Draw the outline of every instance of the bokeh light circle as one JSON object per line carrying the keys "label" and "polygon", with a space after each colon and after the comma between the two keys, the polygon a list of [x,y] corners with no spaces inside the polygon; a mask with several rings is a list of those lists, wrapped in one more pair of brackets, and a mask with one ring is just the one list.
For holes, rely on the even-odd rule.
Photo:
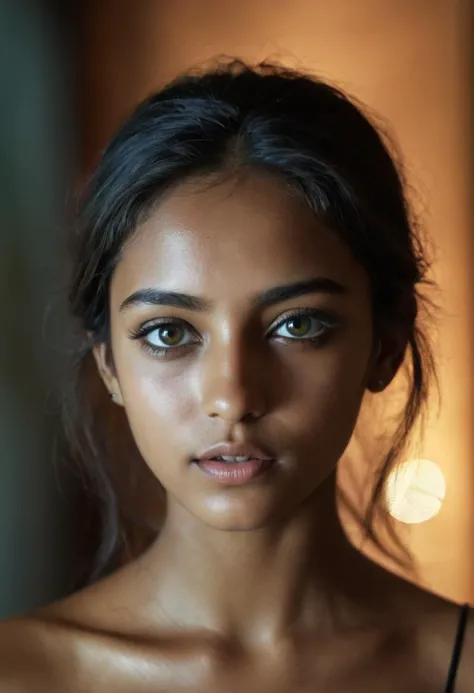
{"label": "bokeh light circle", "polygon": [[387,483],[386,500],[389,513],[398,521],[409,524],[415,524],[424,522],[434,517],[440,510],[446,494],[446,484],[444,476],[438,464],[428,459],[413,459],[398,465],[389,476]]}

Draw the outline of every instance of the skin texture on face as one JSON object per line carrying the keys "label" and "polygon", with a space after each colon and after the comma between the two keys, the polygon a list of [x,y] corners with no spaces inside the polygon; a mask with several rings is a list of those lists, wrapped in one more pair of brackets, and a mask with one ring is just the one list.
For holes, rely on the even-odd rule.
{"label": "skin texture on face", "polygon": [[[124,250],[113,277],[110,290],[111,342],[115,370],[109,369],[103,348],[96,351],[100,370],[109,390],[116,393],[124,409],[141,455],[167,491],[168,503],[216,530],[251,530],[295,513],[333,471],[350,439],[366,387],[380,375],[380,365],[374,363],[369,279],[363,269],[335,234],[323,226],[300,198],[291,194],[285,182],[267,174],[251,173],[238,179],[203,186],[201,181],[190,181],[171,190],[158,204]],[[205,475],[192,461],[213,444],[229,441],[251,442],[278,460],[269,474],[245,486],[226,487]],[[130,297],[146,290],[173,292],[201,298],[200,309],[134,302]],[[270,289],[319,279],[331,287],[261,306],[257,298]],[[149,346],[177,345],[160,354],[151,353]],[[146,336],[136,336],[145,327],[150,330]]]}

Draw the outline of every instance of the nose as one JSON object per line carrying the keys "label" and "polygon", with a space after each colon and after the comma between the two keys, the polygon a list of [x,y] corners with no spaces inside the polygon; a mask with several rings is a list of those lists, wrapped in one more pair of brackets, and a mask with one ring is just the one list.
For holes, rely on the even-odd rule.
{"label": "nose", "polygon": [[209,418],[219,418],[229,425],[261,418],[267,411],[267,394],[265,390],[265,372],[263,354],[258,353],[258,347],[254,345],[233,343],[217,345],[209,348],[201,363],[200,374],[200,398],[202,409]]}

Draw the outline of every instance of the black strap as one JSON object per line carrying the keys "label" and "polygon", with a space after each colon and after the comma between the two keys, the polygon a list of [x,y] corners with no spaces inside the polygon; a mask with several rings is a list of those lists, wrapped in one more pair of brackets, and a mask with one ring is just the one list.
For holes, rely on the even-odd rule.
{"label": "black strap", "polygon": [[454,693],[454,687],[458,668],[461,656],[463,643],[469,611],[469,604],[462,605],[458,628],[450,666],[448,678],[445,690],[445,693]]}

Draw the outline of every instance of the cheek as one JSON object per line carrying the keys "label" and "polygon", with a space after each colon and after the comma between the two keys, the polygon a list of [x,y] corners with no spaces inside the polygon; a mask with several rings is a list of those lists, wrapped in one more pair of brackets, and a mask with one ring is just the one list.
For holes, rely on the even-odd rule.
{"label": "cheek", "polygon": [[140,352],[131,354],[129,348],[115,360],[129,424],[138,447],[145,460],[152,461],[156,455],[157,450],[169,450],[178,447],[181,439],[180,431],[191,421],[194,411],[193,400],[187,380],[173,365],[154,361],[152,357]]}
{"label": "cheek", "polygon": [[364,338],[358,343],[352,339],[343,340],[337,345],[316,352],[301,368],[293,368],[289,396],[278,415],[281,428],[287,438],[300,439],[302,447],[320,456],[322,452],[332,458],[336,458],[342,454],[349,441],[358,417],[366,386],[370,353],[370,341]]}
{"label": "cheek", "polygon": [[292,394],[291,398],[292,408],[300,421],[306,421],[307,425],[318,425],[318,427],[329,424],[333,421],[337,421],[339,426],[345,418],[353,419],[357,416],[364,390],[364,380],[361,370],[355,371],[338,361],[329,363],[326,358],[324,364],[317,364],[302,377],[294,378],[292,385]]}

